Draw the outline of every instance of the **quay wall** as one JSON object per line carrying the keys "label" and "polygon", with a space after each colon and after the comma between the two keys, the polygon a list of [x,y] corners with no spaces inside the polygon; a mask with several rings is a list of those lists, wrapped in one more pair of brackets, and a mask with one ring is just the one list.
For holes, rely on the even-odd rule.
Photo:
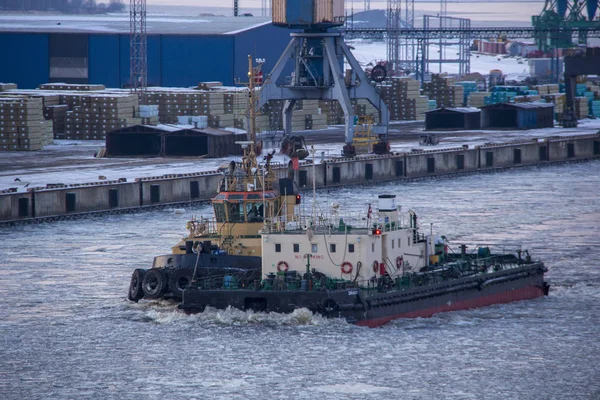
{"label": "quay wall", "polygon": [[[342,158],[318,163],[313,171],[312,165],[302,164],[294,175],[295,184],[300,190],[311,189],[314,181],[317,188],[398,180],[398,181],[486,171],[500,170],[514,167],[596,159],[600,158],[600,133],[596,134],[567,137],[555,137],[542,140],[533,139],[508,143],[482,145],[471,148],[467,146],[438,150],[414,150],[410,152],[385,155],[375,155],[354,159]],[[59,218],[92,213],[123,212],[151,207],[210,200],[218,191],[218,187],[222,174],[216,170],[196,173],[164,175],[155,177],[136,178],[132,183],[124,179],[117,181],[106,181],[67,185],[55,184],[44,187],[29,188],[27,192],[19,192],[9,189],[0,192],[0,224]],[[280,166],[274,170],[278,179],[288,176],[288,167]]]}

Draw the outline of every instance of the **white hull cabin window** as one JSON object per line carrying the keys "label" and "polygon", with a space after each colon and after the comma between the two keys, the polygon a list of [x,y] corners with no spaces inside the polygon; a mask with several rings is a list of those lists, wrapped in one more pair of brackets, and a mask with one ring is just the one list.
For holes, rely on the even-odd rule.
{"label": "white hull cabin window", "polygon": [[335,253],[336,251],[336,244],[330,244],[330,251],[331,253]]}
{"label": "white hull cabin window", "polygon": [[395,244],[392,238],[391,245],[392,249],[394,249],[394,246]]}
{"label": "white hull cabin window", "polygon": [[300,251],[300,245],[296,243],[297,244],[293,244],[293,252],[295,253],[299,253]]}
{"label": "white hull cabin window", "polygon": [[277,243],[275,245],[275,252],[279,252],[277,253],[281,252],[281,244]]}
{"label": "white hull cabin window", "polygon": [[375,243],[372,243],[372,252],[375,252]]}
{"label": "white hull cabin window", "polygon": [[398,243],[398,248],[401,248],[401,239],[399,238],[397,239]]}
{"label": "white hull cabin window", "polygon": [[311,244],[311,252],[313,253],[317,253],[318,251],[318,244]]}
{"label": "white hull cabin window", "polygon": [[353,244],[348,244],[348,252],[350,253],[354,253],[355,249],[355,245]]}

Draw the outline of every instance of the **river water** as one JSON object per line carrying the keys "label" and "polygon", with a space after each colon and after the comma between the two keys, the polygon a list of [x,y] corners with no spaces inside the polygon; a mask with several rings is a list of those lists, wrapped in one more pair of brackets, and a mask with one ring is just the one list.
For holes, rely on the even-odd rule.
{"label": "river water", "polygon": [[271,315],[211,310],[191,316],[180,313],[172,303],[142,301],[136,305],[125,300],[131,272],[137,267],[149,267],[154,255],[165,253],[184,233],[187,218],[208,212],[208,205],[172,210],[0,228],[0,399],[8,399],[368,399],[599,399],[600,389],[600,161],[409,183],[359,187],[319,192],[320,197],[357,211],[367,210],[367,202],[382,193],[396,193],[401,204],[418,212],[422,225],[448,237],[454,243],[524,244],[535,258],[542,258],[550,269],[546,277],[552,286],[549,297],[475,310],[441,314],[427,319],[399,320],[377,329],[357,327],[340,320],[327,320],[302,310],[290,315]]}

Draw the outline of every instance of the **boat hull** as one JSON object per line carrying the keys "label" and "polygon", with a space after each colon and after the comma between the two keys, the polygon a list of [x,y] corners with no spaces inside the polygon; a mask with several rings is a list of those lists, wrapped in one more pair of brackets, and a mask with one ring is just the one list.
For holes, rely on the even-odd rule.
{"label": "boat hull", "polygon": [[394,319],[404,318],[428,317],[441,312],[462,310],[535,298],[547,294],[548,286],[544,281],[543,275],[546,270],[542,263],[532,263],[508,270],[465,277],[407,289],[372,293],[368,290],[357,288],[347,288],[335,290],[279,290],[206,290],[191,288],[184,290],[182,302],[180,308],[187,312],[199,312],[208,306],[220,309],[232,307],[244,310],[289,313],[299,308],[305,308],[328,317],[340,317],[358,325],[372,327],[380,326]]}

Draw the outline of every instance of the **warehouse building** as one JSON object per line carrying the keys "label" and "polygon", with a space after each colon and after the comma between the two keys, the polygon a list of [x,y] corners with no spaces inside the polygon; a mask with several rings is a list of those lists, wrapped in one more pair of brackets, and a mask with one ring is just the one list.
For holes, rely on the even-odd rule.
{"label": "warehouse building", "polygon": [[481,107],[481,123],[483,129],[535,129],[550,128],[554,127],[554,104],[550,103],[532,102],[534,103],[502,103],[489,105]]}
{"label": "warehouse building", "polygon": [[481,128],[481,111],[476,108],[471,108],[461,107],[459,108],[444,108],[433,110],[426,112],[425,123],[425,130],[476,130]]}
{"label": "warehouse building", "polygon": [[242,154],[241,146],[235,142],[247,140],[247,134],[238,134],[225,130],[210,128],[196,128],[192,126],[170,125],[159,125],[155,126],[145,125],[138,125],[125,128],[106,133],[106,155],[110,157],[131,156],[149,156],[180,157],[182,156],[215,158]]}
{"label": "warehouse building", "polygon": [[[22,89],[35,88],[44,83],[57,82],[88,84],[101,84],[113,88],[124,88],[130,86],[129,43],[129,14],[95,16],[67,15],[11,15],[0,18],[0,48],[5,56],[0,66],[0,82],[15,82]],[[148,86],[182,87],[195,86],[201,81],[219,81],[226,85],[247,81],[248,56],[265,59],[264,70],[270,71],[289,42],[289,30],[273,26],[267,17],[242,17],[202,16],[193,18],[183,17],[147,17]]]}

